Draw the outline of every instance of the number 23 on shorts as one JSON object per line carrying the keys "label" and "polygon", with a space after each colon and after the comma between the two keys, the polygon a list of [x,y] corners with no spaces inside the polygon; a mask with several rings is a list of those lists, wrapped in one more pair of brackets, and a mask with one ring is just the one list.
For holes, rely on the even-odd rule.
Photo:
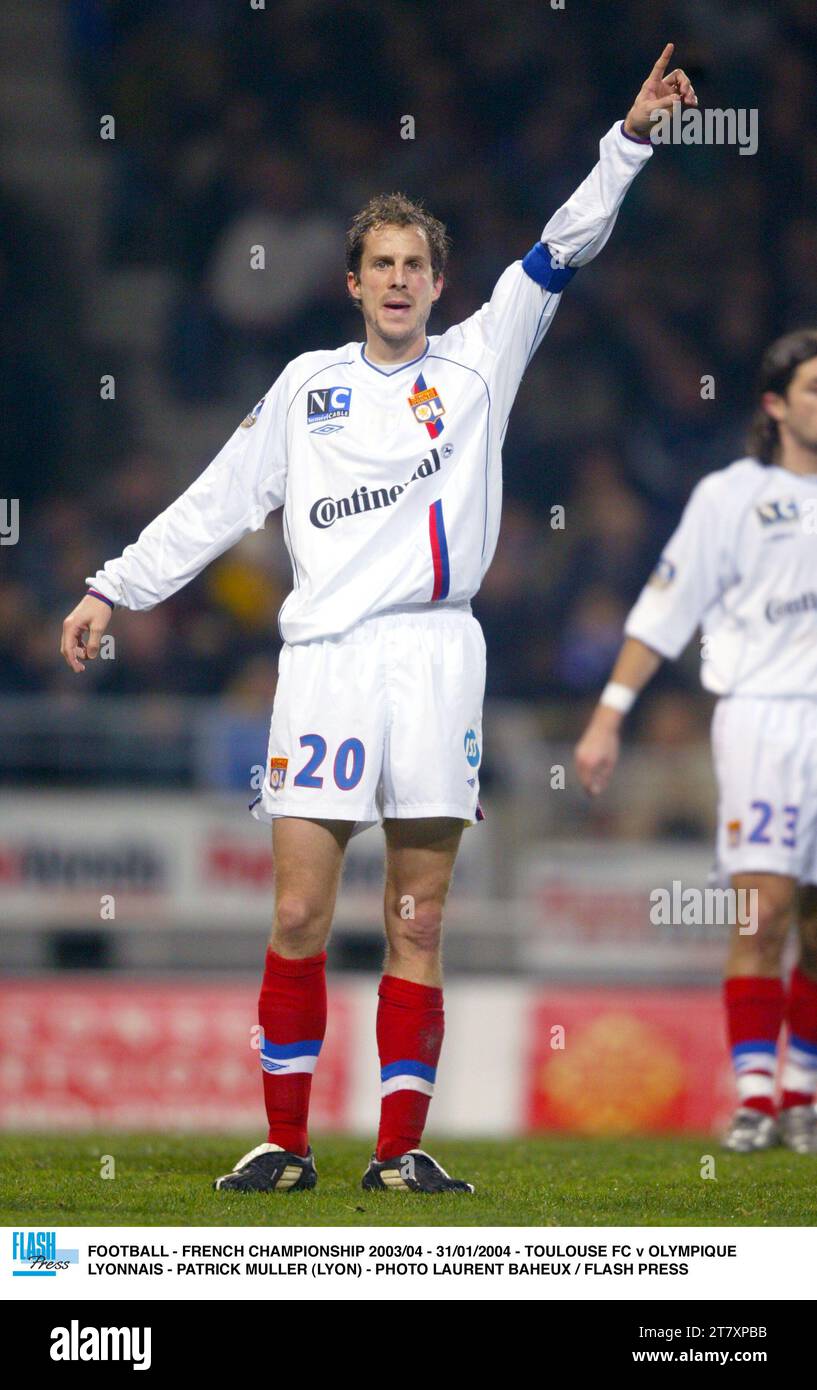
{"label": "number 23 on shorts", "polygon": [[[762,800],[753,800],[750,807],[757,819],[747,837],[747,843],[758,844],[773,844],[775,837],[774,831],[777,827],[777,819],[775,815],[775,809],[772,804]],[[795,805],[786,805],[781,808],[782,824],[778,832],[780,844],[787,848],[796,848],[797,826],[800,807]]]}

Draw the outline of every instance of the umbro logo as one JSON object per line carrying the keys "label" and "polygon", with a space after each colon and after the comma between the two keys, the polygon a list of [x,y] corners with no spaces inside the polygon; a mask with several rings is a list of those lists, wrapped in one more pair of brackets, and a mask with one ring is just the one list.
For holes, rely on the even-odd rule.
{"label": "umbro logo", "polygon": [[316,435],[328,435],[341,430],[345,427],[338,424],[325,424],[322,426],[310,431],[311,434]]}

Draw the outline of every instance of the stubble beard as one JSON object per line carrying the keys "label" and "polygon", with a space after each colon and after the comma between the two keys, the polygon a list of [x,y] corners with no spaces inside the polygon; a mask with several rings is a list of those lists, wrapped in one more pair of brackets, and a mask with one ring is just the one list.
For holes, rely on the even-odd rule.
{"label": "stubble beard", "polygon": [[380,323],[377,318],[364,309],[363,314],[365,323],[368,330],[390,348],[407,347],[417,336],[423,332],[428,316],[415,318],[413,325],[393,333],[389,331],[388,326]]}

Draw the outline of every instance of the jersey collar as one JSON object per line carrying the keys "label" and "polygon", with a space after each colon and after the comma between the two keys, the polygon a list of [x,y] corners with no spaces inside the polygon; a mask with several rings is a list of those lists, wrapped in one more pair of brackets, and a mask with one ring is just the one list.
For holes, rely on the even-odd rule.
{"label": "jersey collar", "polygon": [[379,374],[389,377],[397,374],[409,368],[416,366],[429,352],[430,344],[427,337],[423,352],[413,359],[407,362],[398,364],[389,369],[381,367],[369,361],[365,354],[365,342],[360,347],[360,355],[362,363]]}

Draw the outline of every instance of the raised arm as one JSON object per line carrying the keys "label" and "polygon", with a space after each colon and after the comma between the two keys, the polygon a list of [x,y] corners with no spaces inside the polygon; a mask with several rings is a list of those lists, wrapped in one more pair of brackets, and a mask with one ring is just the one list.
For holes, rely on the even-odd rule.
{"label": "raised arm", "polygon": [[609,239],[626,192],[632,180],[653,151],[649,137],[652,126],[651,113],[670,109],[674,104],[697,105],[697,99],[687,75],[679,68],[664,76],[674,46],[667,44],[636,97],[624,121],[616,124],[601,140],[599,160],[589,175],[561,208],[550,219],[542,232],[541,243],[549,253],[549,267],[554,273],[550,283],[566,282],[565,271],[585,265],[596,256]]}
{"label": "raised arm", "polygon": [[552,322],[563,290],[578,268],[592,260],[609,239],[628,188],[652,155],[650,114],[679,102],[690,106],[698,103],[687,76],[679,69],[663,76],[673,45],[667,45],[636,97],[624,121],[619,120],[600,140],[598,162],[572,195],[548,220],[540,239],[523,259],[512,264],[500,276],[490,300],[473,316],[449,332],[462,335],[461,352],[470,338],[480,348],[487,347],[494,353],[499,366],[491,388],[496,411],[503,428],[526,367]]}

